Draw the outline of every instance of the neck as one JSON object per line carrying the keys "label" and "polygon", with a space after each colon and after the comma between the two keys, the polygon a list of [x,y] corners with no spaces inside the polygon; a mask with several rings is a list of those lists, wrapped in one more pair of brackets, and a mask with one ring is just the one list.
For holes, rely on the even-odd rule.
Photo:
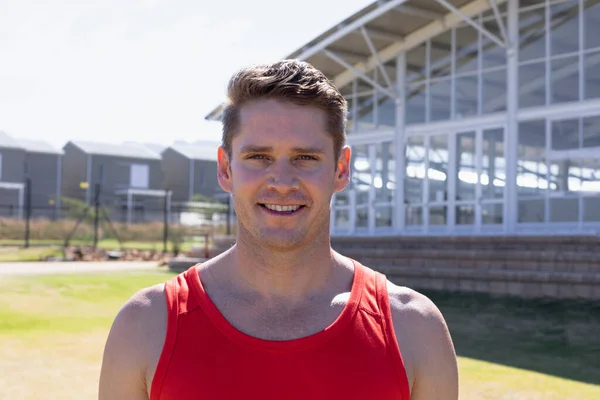
{"label": "neck", "polygon": [[230,281],[238,290],[252,292],[268,301],[296,303],[304,300],[323,291],[342,274],[344,274],[348,262],[331,248],[329,237],[315,238],[309,246],[288,251],[276,251],[263,247],[242,235],[238,235],[236,244],[230,251],[228,256],[229,274]]}

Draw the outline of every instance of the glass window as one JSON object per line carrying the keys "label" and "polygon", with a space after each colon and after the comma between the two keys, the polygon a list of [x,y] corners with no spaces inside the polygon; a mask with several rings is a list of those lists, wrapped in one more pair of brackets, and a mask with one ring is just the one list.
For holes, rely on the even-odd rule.
{"label": "glass window", "polygon": [[350,228],[349,210],[336,210],[335,213],[335,228],[338,230],[346,230]]}
{"label": "glass window", "polygon": [[447,224],[447,206],[434,206],[429,208],[429,225],[438,226],[442,226]]}
{"label": "glass window", "polygon": [[565,195],[572,195],[581,190],[582,182],[581,169],[579,165],[579,160],[575,159],[566,159],[562,160],[554,160],[550,165],[550,179],[551,183],[550,188],[552,193],[559,193]]}
{"label": "glass window", "polygon": [[482,198],[487,199],[503,199],[506,176],[504,150],[504,129],[489,129],[483,131],[483,146],[482,169],[482,174],[480,178],[482,189]]}
{"label": "glass window", "polygon": [[540,106],[544,106],[546,103],[546,66],[544,62],[539,62],[530,64],[519,66],[519,104],[520,108],[524,108]]}
{"label": "glass window", "polygon": [[377,228],[384,227],[391,227],[393,222],[393,208],[390,206],[379,206],[374,208],[375,212],[375,224]]}
{"label": "glass window", "polygon": [[428,153],[429,167],[427,173],[429,184],[429,200],[435,202],[443,202],[447,201],[448,181],[448,164],[449,160],[448,143],[448,135],[444,134],[443,135],[431,136],[430,139],[430,145]]}
{"label": "glass window", "polygon": [[536,160],[544,158],[546,149],[546,124],[545,120],[537,120],[535,121],[527,121],[519,124],[518,141],[518,160]]}
{"label": "glass window", "polygon": [[541,223],[545,221],[545,217],[546,201],[542,199],[533,199],[529,200],[519,200],[518,205],[518,223]]}
{"label": "glass window", "polygon": [[405,202],[409,204],[421,203],[425,201],[424,197],[423,184],[425,176],[425,151],[424,138],[420,136],[416,136],[414,137],[409,137],[405,150],[405,159],[406,167],[404,191],[405,191]]}
{"label": "glass window", "polygon": [[373,178],[373,185],[375,188],[375,202],[392,202],[394,197],[394,185],[395,181],[394,176],[394,147],[392,142],[376,143],[376,154],[375,175]]}
{"label": "glass window", "polygon": [[551,104],[575,101],[579,100],[579,57],[577,56],[551,60],[551,82],[552,87],[551,94]]}
{"label": "glass window", "polygon": [[473,205],[467,204],[465,205],[460,205],[456,206],[456,225],[473,225],[475,221],[475,209]]}
{"label": "glass window", "polygon": [[374,117],[373,96],[371,95],[369,96],[363,96],[356,99],[355,100],[357,103],[356,109],[357,111],[355,120],[356,124],[357,132],[362,132],[372,130],[374,127]]}
{"label": "glass window", "polygon": [[396,101],[383,94],[379,94],[378,99],[377,116],[378,128],[391,128],[395,127],[396,119]]}
{"label": "glass window", "polygon": [[579,0],[571,0],[555,4],[550,6],[550,23],[551,29],[550,33],[551,41],[551,55],[556,55],[575,52],[579,51],[579,31],[578,26],[579,4]]}
{"label": "glass window", "polygon": [[482,74],[483,95],[482,104],[483,113],[490,113],[504,111],[506,110],[507,95],[506,82],[506,70],[504,69],[498,71],[488,72]]}
{"label": "glass window", "polygon": [[583,118],[583,147],[600,147],[600,116],[593,117]]}
{"label": "glass window", "polygon": [[547,177],[547,167],[545,162],[546,146],[546,124],[545,120],[523,122],[519,124],[518,141],[517,187],[518,197],[529,196],[535,196],[543,194],[546,190],[548,186]]}
{"label": "glass window", "polygon": [[563,150],[576,149],[580,148],[580,138],[579,119],[570,119],[572,120],[552,121],[551,142],[551,148],[554,150]]}
{"label": "glass window", "polygon": [[538,8],[536,10],[521,12],[519,16],[519,23],[520,27],[519,32],[519,59],[522,61],[537,59],[545,57],[546,53],[545,26],[545,12],[544,8]]}
{"label": "glass window", "polygon": [[346,98],[348,109],[348,116],[346,125],[346,129],[347,133],[351,133],[354,132],[354,120],[353,122],[354,117],[352,113],[353,113],[353,106],[352,108],[353,99],[351,98]]}
{"label": "glass window", "polygon": [[482,223],[486,225],[493,224],[503,224],[503,203],[497,204],[484,204],[481,209],[482,215]]}
{"label": "glass window", "polygon": [[[583,197],[583,206],[584,210],[583,217],[583,222],[600,222],[600,197]],[[600,181],[597,181],[598,184]]]}
{"label": "glass window", "polygon": [[349,194],[350,185],[348,185],[343,191],[336,193],[334,199],[335,203],[333,204],[342,206],[345,205],[349,205]]}
{"label": "glass window", "polygon": [[[585,158],[580,160],[581,172],[581,190],[587,194],[595,195],[596,196],[600,195],[600,153],[598,157],[592,158]],[[600,197],[597,198],[600,200]]]}
{"label": "glass window", "polygon": [[544,160],[532,161],[518,160],[517,173],[517,189],[519,198],[544,195],[548,188],[547,174],[548,170]]}
{"label": "glass window", "polygon": [[455,89],[456,90],[455,97],[456,105],[455,103],[456,118],[460,119],[467,116],[476,115],[478,112],[478,105],[477,101],[478,97],[478,79],[477,75],[471,75],[456,78]]}
{"label": "glass window", "polygon": [[352,178],[353,188],[356,192],[356,202],[358,205],[363,204],[369,204],[369,189],[371,185],[371,166],[369,161],[368,146],[366,145],[355,145],[352,149],[353,156],[352,165]]}
{"label": "glass window", "polygon": [[600,0],[588,0],[583,3],[585,8],[584,15],[584,37],[585,43],[584,47],[588,49],[600,47],[600,35],[597,33],[600,32]]}
{"label": "glass window", "polygon": [[424,80],[426,79],[426,47],[424,43],[408,51],[406,56],[407,70],[407,82],[414,82]]}
{"label": "glass window", "polygon": [[368,206],[363,205],[362,207],[357,207],[356,212],[356,219],[355,223],[357,228],[368,228],[368,222],[369,210]]}
{"label": "glass window", "polygon": [[408,204],[405,209],[406,211],[405,217],[407,226],[423,226],[423,206],[415,206]]}
{"label": "glass window", "polygon": [[579,219],[579,199],[576,197],[569,198],[550,198],[550,222],[577,222]]}
{"label": "glass window", "polygon": [[460,73],[476,71],[478,67],[478,31],[470,26],[458,27],[455,32],[456,42],[456,73]]}
{"label": "glass window", "polygon": [[[487,37],[482,35],[482,62],[483,68],[502,66],[506,65],[507,61],[506,56],[506,50]],[[502,40],[502,35],[495,18],[482,23],[487,30],[501,40]],[[506,18],[502,18],[503,23],[506,29]]]}
{"label": "glass window", "polygon": [[430,121],[450,120],[451,111],[451,81],[447,79],[435,82],[431,82],[430,91],[430,95],[431,99],[430,104]]}
{"label": "glass window", "polygon": [[449,76],[451,73],[452,38],[450,29],[431,40],[430,47],[430,64],[431,62],[430,75],[432,78],[444,76]]}
{"label": "glass window", "polygon": [[478,179],[476,164],[476,152],[475,143],[476,133],[473,131],[456,134],[456,150],[458,166],[458,172],[456,182],[456,200],[461,201],[475,199],[476,190],[476,186]]}
{"label": "glass window", "polygon": [[[584,54],[584,69],[585,83],[584,87],[586,99],[600,98],[600,52],[592,52],[594,53]],[[600,34],[597,35],[600,37]]]}
{"label": "glass window", "polygon": [[425,84],[419,84],[413,87],[409,86],[407,89],[406,96],[406,115],[405,113],[406,124],[422,123],[425,122],[426,101],[425,90]]}
{"label": "glass window", "polygon": [[[360,132],[366,132],[374,130],[376,127],[377,122],[376,118],[377,116],[376,109],[377,107],[376,102],[378,97],[375,89],[370,84],[366,86],[359,85],[357,89],[360,92],[364,94],[357,98],[358,130]],[[378,70],[374,69],[371,73],[368,74],[373,81],[378,82]]]}

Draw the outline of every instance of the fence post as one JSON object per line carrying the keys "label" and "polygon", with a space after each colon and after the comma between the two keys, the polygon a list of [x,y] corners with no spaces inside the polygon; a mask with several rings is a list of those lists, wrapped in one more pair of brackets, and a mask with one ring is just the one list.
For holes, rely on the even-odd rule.
{"label": "fence post", "polygon": [[31,180],[28,176],[25,181],[26,186],[25,188],[26,192],[25,201],[26,202],[25,207],[26,219],[25,224],[26,222],[25,231],[25,242],[24,247],[29,249],[30,241],[30,224],[32,203],[31,198]]}
{"label": "fence post", "polygon": [[169,209],[170,202],[168,201],[169,197],[169,191],[168,188],[165,192],[164,196],[163,213],[163,254],[167,253],[168,231],[169,220],[168,216],[169,216]]}
{"label": "fence post", "polygon": [[99,206],[100,204],[99,199],[101,186],[100,183],[96,183],[95,186],[95,200],[94,207],[95,211],[94,218],[94,242],[93,247],[95,251],[97,249],[98,239],[99,217]]}

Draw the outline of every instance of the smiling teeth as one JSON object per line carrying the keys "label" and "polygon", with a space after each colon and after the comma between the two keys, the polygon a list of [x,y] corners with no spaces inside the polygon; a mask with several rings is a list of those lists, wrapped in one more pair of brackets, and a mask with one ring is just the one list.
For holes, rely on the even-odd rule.
{"label": "smiling teeth", "polygon": [[281,212],[286,212],[295,211],[301,207],[297,205],[295,206],[287,206],[273,205],[265,204],[265,207],[271,210]]}

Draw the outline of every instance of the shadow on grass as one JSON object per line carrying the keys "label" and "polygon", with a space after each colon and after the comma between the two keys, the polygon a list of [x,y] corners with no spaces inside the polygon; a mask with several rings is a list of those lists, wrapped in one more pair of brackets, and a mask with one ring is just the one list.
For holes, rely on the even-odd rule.
{"label": "shadow on grass", "polygon": [[591,302],[547,299],[541,300],[521,299],[480,294],[451,293],[426,290],[420,290],[435,302],[442,312],[448,324],[458,355],[593,384],[600,384],[600,302]]}

